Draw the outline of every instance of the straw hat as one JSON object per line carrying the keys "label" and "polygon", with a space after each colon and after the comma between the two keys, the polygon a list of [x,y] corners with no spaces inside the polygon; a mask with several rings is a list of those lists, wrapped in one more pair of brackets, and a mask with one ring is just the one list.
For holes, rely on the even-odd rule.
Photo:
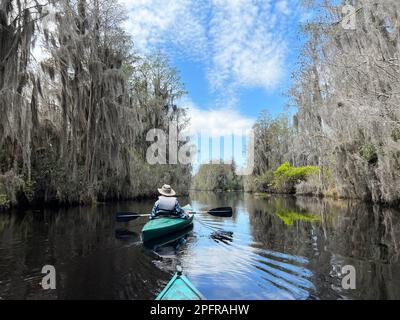
{"label": "straw hat", "polygon": [[176,192],[172,189],[170,185],[166,185],[166,184],[164,185],[160,188],[158,188],[158,191],[160,194],[168,197],[169,196],[175,196],[176,194]]}

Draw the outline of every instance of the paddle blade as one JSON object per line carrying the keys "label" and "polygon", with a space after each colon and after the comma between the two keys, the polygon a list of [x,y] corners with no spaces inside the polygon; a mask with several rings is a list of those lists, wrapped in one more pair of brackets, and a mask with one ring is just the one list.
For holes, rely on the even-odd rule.
{"label": "paddle blade", "polygon": [[220,208],[215,208],[208,211],[208,213],[214,216],[226,217],[230,217],[233,215],[233,211],[231,207],[218,207]]}
{"label": "paddle blade", "polygon": [[139,218],[142,215],[132,212],[118,212],[116,216],[116,219],[118,222],[129,221]]}

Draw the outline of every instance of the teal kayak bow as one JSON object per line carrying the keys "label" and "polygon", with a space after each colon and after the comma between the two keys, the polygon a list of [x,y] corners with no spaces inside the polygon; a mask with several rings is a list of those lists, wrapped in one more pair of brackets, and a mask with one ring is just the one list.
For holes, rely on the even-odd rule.
{"label": "teal kayak bow", "polygon": [[168,284],[156,298],[156,300],[205,300],[204,296],[199,292],[186,276],[182,272],[180,268],[175,274]]}

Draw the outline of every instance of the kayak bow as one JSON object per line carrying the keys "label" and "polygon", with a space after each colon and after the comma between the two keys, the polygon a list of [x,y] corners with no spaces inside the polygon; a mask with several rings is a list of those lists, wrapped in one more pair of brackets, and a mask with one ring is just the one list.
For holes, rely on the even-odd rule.
{"label": "kayak bow", "polygon": [[156,298],[156,300],[205,300],[204,296],[198,291],[185,275],[178,271],[169,282],[163,290]]}

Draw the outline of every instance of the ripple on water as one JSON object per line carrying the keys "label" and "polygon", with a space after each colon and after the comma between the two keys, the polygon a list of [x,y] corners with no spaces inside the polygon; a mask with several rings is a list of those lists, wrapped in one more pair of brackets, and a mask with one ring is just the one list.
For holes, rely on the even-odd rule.
{"label": "ripple on water", "polygon": [[304,257],[264,248],[260,243],[254,242],[246,230],[237,226],[233,221],[216,221],[215,218],[202,217],[196,219],[199,223],[195,229],[196,239],[196,247],[191,249],[191,242],[188,243],[190,254],[183,257],[184,268],[192,281],[209,299],[307,299],[315,291],[315,287],[311,280],[313,272],[307,268],[309,260]]}

